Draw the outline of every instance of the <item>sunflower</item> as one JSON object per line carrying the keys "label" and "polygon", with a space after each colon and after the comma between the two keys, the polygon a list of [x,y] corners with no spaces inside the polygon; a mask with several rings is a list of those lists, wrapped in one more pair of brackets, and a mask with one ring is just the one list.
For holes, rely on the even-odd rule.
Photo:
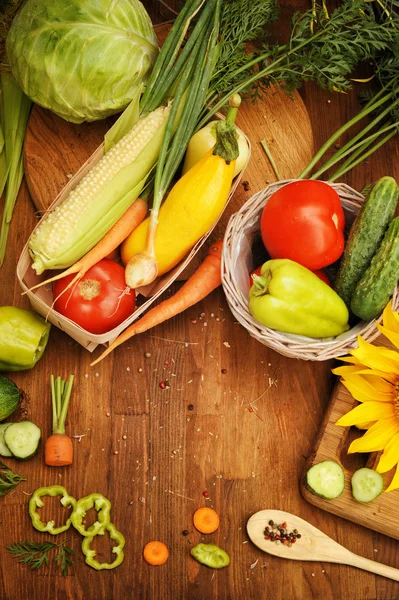
{"label": "sunflower", "polygon": [[[360,404],[339,419],[336,424],[340,426],[355,426],[366,431],[363,436],[352,442],[347,453],[382,451],[376,470],[380,473],[388,472],[396,466],[396,472],[386,492],[399,488],[399,352],[369,343],[358,336],[358,348],[351,351],[350,355],[339,359],[349,364],[334,369],[333,373],[339,375],[343,384],[351,394]],[[383,325],[376,324],[382,334],[389,339],[394,346],[399,350],[399,314],[392,311],[391,301],[383,311]]]}

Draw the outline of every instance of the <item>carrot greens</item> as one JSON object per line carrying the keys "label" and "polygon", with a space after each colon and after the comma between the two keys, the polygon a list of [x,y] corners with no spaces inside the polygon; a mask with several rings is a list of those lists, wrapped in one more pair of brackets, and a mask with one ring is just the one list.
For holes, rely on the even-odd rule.
{"label": "carrot greens", "polygon": [[58,550],[56,554],[52,557],[52,562],[56,563],[65,578],[68,574],[68,570],[73,564],[71,557],[73,550],[65,543],[69,540],[67,539],[62,542],[57,544],[52,542],[37,543],[32,541],[18,542],[7,546],[7,551],[15,558],[19,558],[18,562],[29,565],[32,570],[37,570],[45,564],[49,567],[49,553]]}
{"label": "carrot greens", "polygon": [[25,481],[21,476],[14,472],[6,465],[0,460],[0,497],[4,496],[14,489],[20,482]]}
{"label": "carrot greens", "polygon": [[237,64],[231,59],[229,67],[220,73],[216,63],[215,75],[211,82],[207,98],[210,111],[203,109],[197,129],[201,128],[210,116],[222,108],[230,95],[246,90],[255,97],[266,90],[273,84],[279,85],[289,93],[306,81],[313,81],[323,88],[338,92],[344,92],[352,87],[351,77],[354,69],[361,61],[374,60],[377,54],[389,48],[395,36],[395,27],[393,21],[377,22],[372,12],[362,0],[346,0],[329,15],[324,6],[314,5],[310,10],[295,14],[292,20],[290,39],[286,44],[265,45],[259,50],[248,52],[246,60],[239,60]]}

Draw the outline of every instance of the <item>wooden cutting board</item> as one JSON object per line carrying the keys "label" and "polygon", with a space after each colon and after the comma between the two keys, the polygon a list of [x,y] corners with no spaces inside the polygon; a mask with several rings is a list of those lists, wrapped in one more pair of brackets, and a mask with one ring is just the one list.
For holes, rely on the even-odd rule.
{"label": "wooden cutting board", "polygon": [[[308,114],[299,94],[294,93],[291,99],[277,87],[272,87],[262,101],[256,104],[242,103],[236,123],[248,136],[252,145],[252,155],[239,187],[212,235],[212,239],[217,239],[223,235],[229,217],[240,208],[245,201],[269,183],[275,181],[276,177],[260,144],[261,139],[266,140],[283,179],[297,176],[313,156],[313,136]],[[27,129],[25,145],[25,175],[32,200],[40,215],[46,211],[57,195],[79,168],[102,142],[104,135],[112,123],[112,119],[77,125],[67,122],[39,106],[35,106],[31,114]],[[159,26],[156,31],[161,42],[165,37],[169,26]]]}
{"label": "wooden cutting board", "polygon": [[[347,449],[352,441],[365,433],[354,427],[342,427],[334,425],[338,419],[358,404],[341,382],[337,382],[332,394],[331,400],[311,455],[306,463],[301,482],[301,491],[306,500],[318,507],[341,517],[399,540],[399,521],[398,517],[399,499],[399,490],[383,493],[372,502],[365,504],[355,501],[352,495],[350,482],[351,476],[356,469],[366,466],[370,468],[376,468],[380,453],[364,453],[347,455]],[[310,467],[324,460],[330,460],[338,462],[343,466],[345,473],[345,490],[337,499],[327,500],[319,497],[309,492],[304,483],[304,475]],[[387,473],[383,474],[385,490],[394,476],[395,469]],[[381,335],[373,344],[385,346],[392,349],[394,347]]]}

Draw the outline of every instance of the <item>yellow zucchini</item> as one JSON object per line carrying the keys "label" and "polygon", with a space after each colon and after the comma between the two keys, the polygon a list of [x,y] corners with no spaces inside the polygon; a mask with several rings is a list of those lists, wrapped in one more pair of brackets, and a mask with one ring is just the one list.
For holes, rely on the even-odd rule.
{"label": "yellow zucchini", "polygon": [[[155,238],[155,252],[159,276],[173,268],[191,249],[195,244],[214,224],[223,212],[229,195],[235,167],[235,160],[238,154],[238,148],[235,132],[230,130],[230,125],[222,121],[219,128],[220,132],[215,148],[211,150],[195,165],[181,177],[173,187],[160,209]],[[145,251],[149,217],[124,241],[121,250],[121,256],[125,266],[132,256]]]}

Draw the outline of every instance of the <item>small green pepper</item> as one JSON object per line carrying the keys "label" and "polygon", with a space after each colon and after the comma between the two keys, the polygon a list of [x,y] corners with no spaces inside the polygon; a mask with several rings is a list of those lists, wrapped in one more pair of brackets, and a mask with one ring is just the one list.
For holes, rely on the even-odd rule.
{"label": "small green pepper", "polygon": [[71,519],[73,512],[67,520],[65,524],[59,527],[55,527],[54,520],[51,520],[46,523],[42,522],[36,508],[43,508],[44,502],[40,499],[44,496],[48,496],[52,497],[57,496],[61,496],[60,504],[65,507],[71,506],[74,512],[77,503],[75,498],[69,495],[66,489],[63,486],[55,485],[53,486],[38,488],[32,495],[29,501],[29,514],[32,520],[32,524],[38,531],[47,532],[53,535],[56,535],[65,531],[71,526]]}
{"label": "small green pepper", "polygon": [[[124,554],[123,549],[125,545],[125,539],[121,532],[118,531],[112,523],[108,522],[100,531],[93,535],[84,537],[82,544],[82,550],[85,557],[85,563],[97,570],[110,570],[120,565],[124,558]],[[110,538],[118,543],[112,549],[112,553],[116,554],[116,559],[111,563],[101,563],[95,560],[96,552],[90,548],[92,542],[95,535],[104,535],[105,531],[108,531]]]}
{"label": "small green pepper", "polygon": [[266,262],[262,267],[260,276],[253,276],[253,284],[249,293],[249,309],[252,316],[258,321],[269,328],[283,332],[317,338],[325,338],[339,335],[349,329],[348,321],[349,313],[345,304],[335,291],[312,272],[303,266],[288,259],[274,259]]}
{"label": "small green pepper", "polygon": [[[102,531],[110,522],[110,516],[111,504],[109,500],[99,493],[93,493],[78,500],[76,507],[71,516],[73,526],[84,536],[92,537],[102,532]],[[83,520],[87,513],[92,507],[98,512],[98,519],[94,524],[87,528],[83,524]]]}
{"label": "small green pepper", "polygon": [[33,368],[43,354],[48,340],[51,324],[38,315],[30,311],[11,306],[0,306],[0,371],[14,371],[27,370]]}
{"label": "small green pepper", "polygon": [[230,563],[230,559],[228,554],[224,550],[213,544],[208,544],[200,543],[195,546],[190,550],[190,554],[199,562],[211,568],[219,569],[225,567]]}

